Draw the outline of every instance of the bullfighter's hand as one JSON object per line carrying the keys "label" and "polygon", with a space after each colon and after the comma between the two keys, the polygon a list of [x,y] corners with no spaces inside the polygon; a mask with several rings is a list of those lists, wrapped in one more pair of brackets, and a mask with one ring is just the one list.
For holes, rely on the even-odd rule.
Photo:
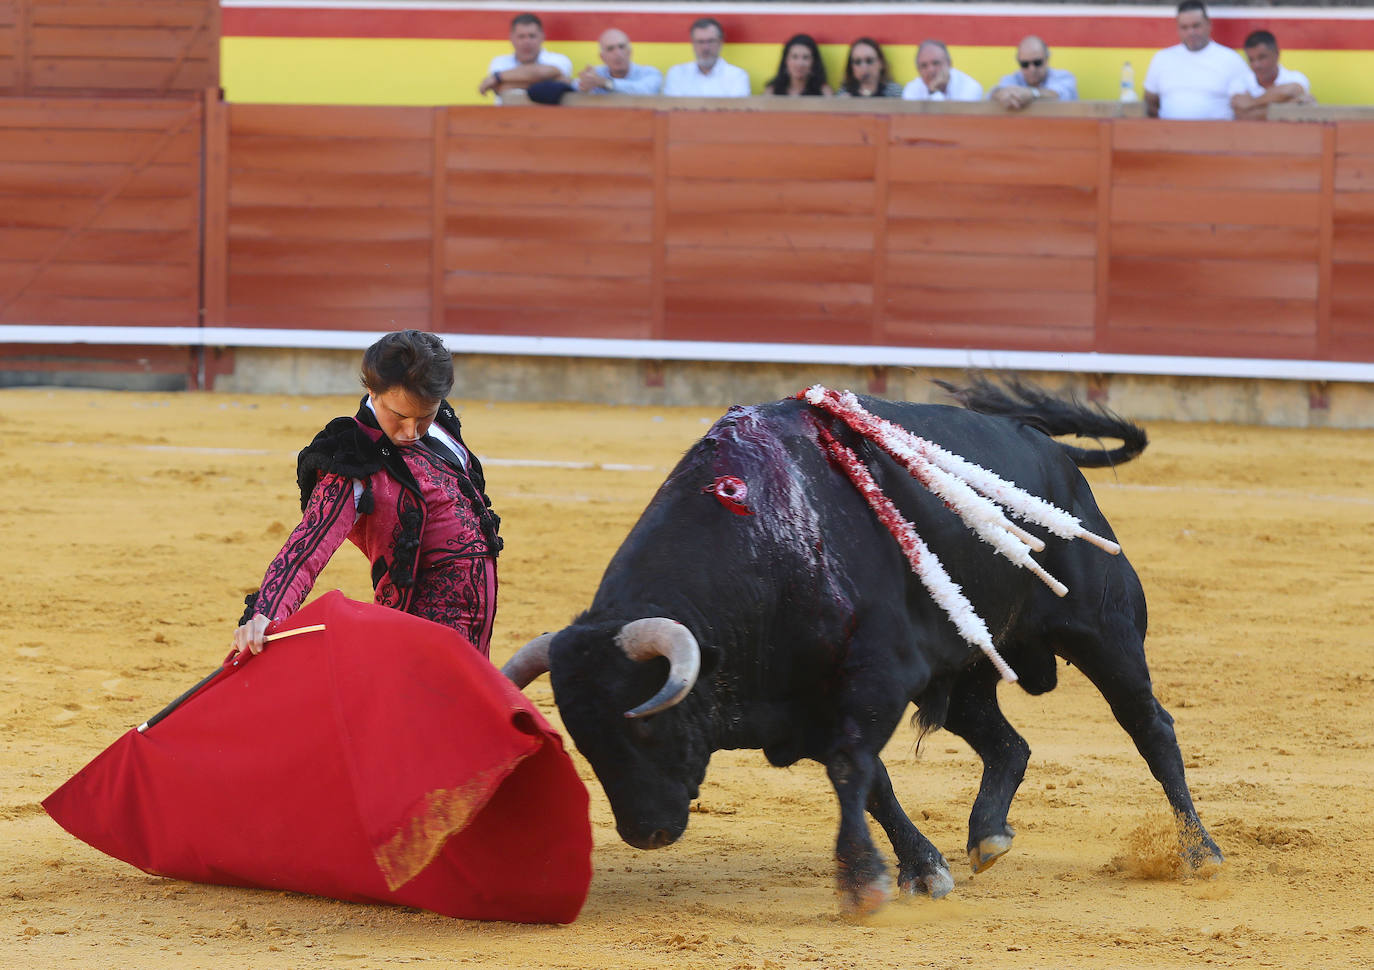
{"label": "bullfighter's hand", "polygon": [[265,645],[265,635],[267,628],[272,621],[267,617],[259,613],[236,629],[233,640],[233,646],[241,658],[249,652],[256,655],[263,650]]}

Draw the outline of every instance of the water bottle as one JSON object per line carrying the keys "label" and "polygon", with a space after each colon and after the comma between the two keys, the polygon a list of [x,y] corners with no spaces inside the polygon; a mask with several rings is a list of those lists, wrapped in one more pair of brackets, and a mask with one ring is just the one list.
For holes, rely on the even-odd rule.
{"label": "water bottle", "polygon": [[1120,102],[1135,102],[1139,100],[1135,89],[1133,68],[1131,62],[1127,61],[1123,64],[1120,86]]}

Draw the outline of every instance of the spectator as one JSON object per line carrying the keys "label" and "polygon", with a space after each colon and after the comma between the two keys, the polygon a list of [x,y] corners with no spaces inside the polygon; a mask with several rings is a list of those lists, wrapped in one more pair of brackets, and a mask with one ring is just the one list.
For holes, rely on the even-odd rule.
{"label": "spectator", "polygon": [[1269,104],[1289,102],[1303,104],[1314,104],[1315,100],[1310,93],[1310,83],[1305,75],[1285,68],[1279,62],[1279,49],[1275,36],[1267,30],[1256,30],[1247,36],[1244,46],[1251,73],[1234,80],[1231,87],[1231,106],[1237,119],[1265,120]]}
{"label": "spectator", "polygon": [[783,96],[828,96],[832,94],[817,44],[811,36],[806,34],[797,34],[790,38],[784,46],[777,73],[765,86],[765,93]]}
{"label": "spectator", "polygon": [[836,94],[840,96],[869,97],[888,97],[901,98],[902,86],[891,79],[884,53],[877,42],[867,37],[861,37],[852,42],[847,58],[844,81]]}
{"label": "spectator", "polygon": [[1177,6],[1177,28],[1181,43],[1157,52],[1151,60],[1144,83],[1146,111],[1149,116],[1167,119],[1230,119],[1234,117],[1230,99],[1233,82],[1249,73],[1245,63],[1236,52],[1211,40],[1211,24],[1203,0],[1183,0]]}
{"label": "spectator", "polygon": [[1003,77],[989,95],[989,99],[1009,110],[1022,110],[1035,100],[1077,101],[1078,97],[1075,77],[1070,71],[1050,67],[1050,50],[1041,38],[1032,35],[1024,38],[1017,48],[1016,57],[1020,70]]}
{"label": "spectator", "polygon": [[905,85],[901,98],[908,100],[982,101],[984,96],[983,87],[970,76],[952,67],[952,60],[947,47],[942,41],[929,39],[922,42],[917,50],[916,65],[919,77]]}
{"label": "spectator", "polygon": [[658,68],[634,63],[632,59],[632,45],[626,32],[613,28],[605,31],[599,38],[599,49],[603,65],[586,67],[578,76],[576,87],[579,92],[593,94],[617,93],[650,96],[659,95],[663,84],[663,75]]}
{"label": "spectator", "polygon": [[667,96],[710,97],[747,97],[752,93],[749,74],[743,69],[725,62],[720,56],[723,39],[723,28],[715,18],[703,17],[695,21],[690,28],[690,35],[695,61],[670,67],[666,75],[662,93]]}
{"label": "spectator", "polygon": [[526,88],[535,82],[559,79],[570,80],[573,72],[572,61],[564,55],[543,50],[544,33],[541,19],[533,13],[521,13],[511,20],[510,36],[513,52],[496,56],[491,60],[488,73],[479,86],[479,95],[495,91],[499,95],[503,90]]}

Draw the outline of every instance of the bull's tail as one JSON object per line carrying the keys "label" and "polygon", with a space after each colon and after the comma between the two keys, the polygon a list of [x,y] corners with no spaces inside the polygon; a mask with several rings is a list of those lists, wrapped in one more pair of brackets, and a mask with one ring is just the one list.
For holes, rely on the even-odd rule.
{"label": "bull's tail", "polygon": [[1120,447],[1092,449],[1057,442],[1078,466],[1085,467],[1104,467],[1123,463],[1137,457],[1147,446],[1148,438],[1144,429],[1099,405],[1089,405],[1072,396],[1067,399],[1059,398],[1032,384],[1014,377],[1004,378],[1001,383],[995,383],[978,372],[968,374],[968,383],[962,386],[941,380],[934,381],[956,398],[962,406],[975,412],[1012,418],[1037,429],[1052,437],[1070,435],[1088,438],[1112,438],[1122,440]]}

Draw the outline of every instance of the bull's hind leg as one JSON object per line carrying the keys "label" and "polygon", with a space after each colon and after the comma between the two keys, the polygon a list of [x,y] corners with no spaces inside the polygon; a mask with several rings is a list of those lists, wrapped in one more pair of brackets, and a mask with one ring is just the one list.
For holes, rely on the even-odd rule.
{"label": "bull's hind leg", "polygon": [[973,872],[982,872],[1011,848],[1014,832],[1007,822],[1007,814],[1014,796],[1024,777],[1030,754],[1029,746],[1007,721],[1001,711],[996,696],[997,672],[989,664],[979,664],[960,677],[953,690],[944,728],[966,741],[984,763],[979,791],[970,814],[967,849]]}
{"label": "bull's hind leg", "polygon": [[1079,668],[1104,696],[1117,720],[1130,736],[1164,791],[1178,821],[1182,851],[1187,862],[1195,868],[1209,861],[1222,862],[1222,854],[1198,818],[1186,780],[1183,761],[1173,727],[1173,719],[1154,696],[1141,635],[1137,633],[1123,612],[1104,611],[1106,618],[1102,641],[1064,643],[1064,656]]}
{"label": "bull's hind leg", "polygon": [[896,798],[887,772],[881,760],[877,760],[868,803],[868,810],[883,828],[892,844],[898,860],[898,885],[902,892],[912,895],[923,893],[934,899],[942,898],[953,889],[954,883],[947,862],[939,851],[914,825]]}

